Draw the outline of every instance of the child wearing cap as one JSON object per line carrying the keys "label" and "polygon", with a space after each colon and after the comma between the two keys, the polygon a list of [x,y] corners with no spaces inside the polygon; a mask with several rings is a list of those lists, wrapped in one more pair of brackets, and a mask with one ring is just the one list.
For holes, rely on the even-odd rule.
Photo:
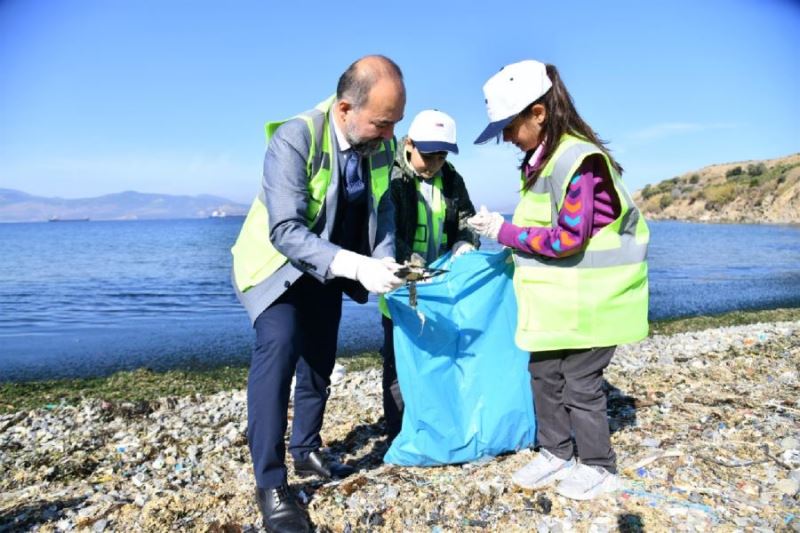
{"label": "child wearing cap", "polygon": [[[448,153],[458,154],[455,122],[449,115],[437,110],[424,110],[413,118],[407,136],[400,141],[391,173],[390,190],[395,207],[396,245],[395,257],[398,263],[404,263],[414,252],[423,257],[427,264],[451,250],[455,257],[479,247],[478,237],[468,228],[467,219],[476,213],[462,177],[447,159]],[[382,305],[384,342],[381,352],[383,359],[383,400],[387,434],[390,443],[401,429],[403,403],[396,372],[392,330],[393,325],[386,308]]]}
{"label": "child wearing cap", "polygon": [[[602,376],[618,344],[638,341],[647,336],[648,284],[646,256],[649,229],[619,177],[622,170],[593,130],[580,118],[555,66],[530,60],[508,65],[487,81],[483,87],[490,123],[476,140],[476,144],[501,136],[525,153],[521,168],[521,198],[510,224],[498,213],[490,213],[484,208],[468,222],[479,233],[512,249],[515,262],[514,283],[518,306],[517,345],[530,353],[529,370],[531,375],[540,452],[534,460],[513,474],[512,482],[527,489],[539,489],[557,482],[558,494],[583,501],[621,488],[616,472],[616,454],[611,446]],[[580,462],[576,461],[571,434],[574,438]]]}

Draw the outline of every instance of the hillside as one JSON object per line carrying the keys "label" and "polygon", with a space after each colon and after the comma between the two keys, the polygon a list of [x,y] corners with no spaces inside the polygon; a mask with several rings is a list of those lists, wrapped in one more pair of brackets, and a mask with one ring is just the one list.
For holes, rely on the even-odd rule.
{"label": "hillside", "polygon": [[748,161],[713,165],[666,180],[654,185],[648,185],[634,194],[634,200],[648,218],[717,222],[774,223],[800,223],[800,153],[784,157],[760,161]]}
{"label": "hillside", "polygon": [[220,197],[208,195],[182,196],[159,194],[150,194],[130,191],[89,198],[70,199],[34,196],[17,190],[7,189],[0,189],[0,222],[26,222],[45,221],[53,219],[62,220],[88,219],[93,220],[122,220],[188,218],[203,218],[213,216],[245,215],[248,206]]}

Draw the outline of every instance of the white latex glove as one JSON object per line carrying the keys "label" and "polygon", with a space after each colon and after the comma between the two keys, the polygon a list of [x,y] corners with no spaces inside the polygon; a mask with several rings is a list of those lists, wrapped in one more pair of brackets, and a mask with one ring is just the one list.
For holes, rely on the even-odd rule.
{"label": "white latex glove", "polygon": [[351,251],[342,249],[335,256],[329,267],[330,272],[335,276],[342,277],[358,281],[369,291],[378,294],[384,294],[402,285],[404,281],[393,274],[401,267],[389,256],[381,260],[358,254]]}
{"label": "white latex glove", "polygon": [[468,225],[477,233],[490,239],[496,240],[500,229],[504,221],[504,219],[500,213],[494,212],[489,212],[485,206],[481,206],[480,211],[475,215],[467,220]]}
{"label": "white latex glove", "polygon": [[475,250],[475,246],[473,244],[466,241],[457,241],[452,248],[452,255],[454,258],[458,257],[463,254],[471,252]]}
{"label": "white latex glove", "polygon": [[402,286],[405,281],[394,274],[400,267],[392,257],[386,257],[380,260],[369,257],[363,256],[364,258],[358,267],[357,278],[360,283],[369,291],[378,294],[383,294]]}

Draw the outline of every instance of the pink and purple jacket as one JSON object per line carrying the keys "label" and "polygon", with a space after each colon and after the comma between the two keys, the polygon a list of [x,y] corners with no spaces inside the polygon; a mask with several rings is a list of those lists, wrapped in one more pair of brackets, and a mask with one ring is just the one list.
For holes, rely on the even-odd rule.
{"label": "pink and purple jacket", "polygon": [[[533,253],[554,258],[567,257],[584,249],[590,237],[617,218],[622,211],[603,157],[588,157],[582,163],[568,185],[567,195],[559,212],[557,223],[557,227],[520,227],[508,222],[503,223],[498,235],[498,242],[526,253]],[[531,157],[531,163],[525,166],[526,175],[530,176],[541,163],[542,144]]]}

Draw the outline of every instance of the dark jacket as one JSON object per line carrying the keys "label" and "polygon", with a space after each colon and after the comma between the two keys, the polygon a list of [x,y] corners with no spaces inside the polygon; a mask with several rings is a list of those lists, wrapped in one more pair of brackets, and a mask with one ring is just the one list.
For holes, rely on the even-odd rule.
{"label": "dark jacket", "polygon": [[[409,259],[411,255],[418,218],[418,202],[416,180],[420,179],[406,159],[405,138],[398,143],[396,154],[391,173],[390,189],[395,208],[395,256],[397,261],[401,263]],[[466,220],[475,214],[475,209],[470,199],[463,179],[449,161],[442,166],[442,192],[446,207],[444,230],[447,237],[448,250],[458,241],[465,241],[479,247],[479,238],[468,228]]]}

